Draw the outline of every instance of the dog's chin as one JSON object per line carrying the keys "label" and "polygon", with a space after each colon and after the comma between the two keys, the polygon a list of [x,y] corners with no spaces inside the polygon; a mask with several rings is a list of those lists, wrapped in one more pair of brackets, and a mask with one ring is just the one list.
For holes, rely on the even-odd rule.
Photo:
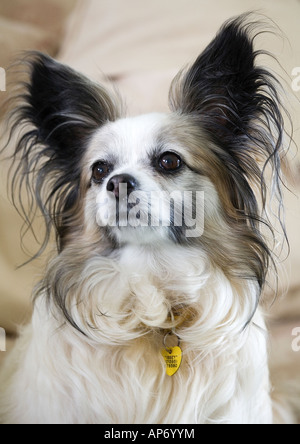
{"label": "dog's chin", "polygon": [[133,227],[129,226],[123,227],[117,226],[107,228],[110,238],[114,240],[115,243],[121,246],[129,245],[140,246],[155,247],[167,242],[171,241],[168,229],[163,227]]}
{"label": "dog's chin", "polygon": [[163,230],[158,231],[152,227],[120,227],[110,227],[109,230],[110,237],[114,239],[116,243],[120,245],[120,246],[129,245],[147,246],[156,245],[164,239],[167,240],[167,236],[161,231]]}

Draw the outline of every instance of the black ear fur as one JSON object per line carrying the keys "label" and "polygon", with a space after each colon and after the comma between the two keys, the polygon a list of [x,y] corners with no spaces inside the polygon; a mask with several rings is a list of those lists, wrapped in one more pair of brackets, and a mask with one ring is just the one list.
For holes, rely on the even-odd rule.
{"label": "black ear fur", "polygon": [[28,92],[25,98],[28,104],[24,109],[24,114],[38,130],[40,142],[50,144],[60,157],[70,160],[74,154],[74,145],[81,145],[88,135],[95,129],[107,121],[116,119],[116,110],[107,93],[100,87],[72,69],[43,54],[37,54],[30,60],[31,72],[31,77],[27,88]]}
{"label": "black ear fur", "polygon": [[228,21],[221,29],[215,38],[189,69],[175,81],[175,87],[171,88],[170,99],[171,109],[187,114],[193,114],[201,116],[203,125],[222,140],[228,142],[233,138],[248,132],[249,124],[261,114],[266,114],[270,109],[277,123],[280,114],[274,107],[274,100],[279,100],[276,90],[276,79],[264,69],[256,65],[256,59],[263,51],[254,51],[254,41],[259,32],[253,33],[260,25],[256,22],[248,22],[249,15],[245,14],[233,20]]}
{"label": "black ear fur", "polygon": [[[41,251],[47,243],[53,224],[56,231],[59,247],[63,245],[63,239],[71,222],[72,210],[76,204],[79,196],[80,185],[81,163],[89,138],[95,130],[108,121],[116,120],[119,116],[119,109],[106,91],[99,85],[90,81],[86,77],[63,65],[43,54],[35,52],[27,55],[23,62],[29,69],[29,79],[25,84],[25,92],[18,98],[23,104],[17,106],[13,116],[15,122],[12,128],[12,133],[23,124],[29,124],[24,133],[17,143],[14,155],[14,164],[16,171],[12,181],[13,200],[19,199],[19,208],[24,209],[22,198],[22,190],[25,186],[32,197],[31,201],[36,202],[46,221],[46,236]],[[25,220],[30,226],[36,213],[32,202],[29,213],[24,211]]]}

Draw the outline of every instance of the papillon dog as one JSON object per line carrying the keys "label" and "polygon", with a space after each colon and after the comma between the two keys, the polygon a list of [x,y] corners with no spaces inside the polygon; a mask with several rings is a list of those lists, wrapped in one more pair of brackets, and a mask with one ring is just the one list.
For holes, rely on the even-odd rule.
{"label": "papillon dog", "polygon": [[282,175],[280,166],[284,151],[284,110],[279,93],[279,83],[271,72],[259,65],[258,58],[262,54],[253,47],[260,30],[246,15],[228,21],[196,61],[177,75],[170,88],[170,112],[127,117],[124,104],[116,91],[111,91],[41,53],[29,53],[24,62],[30,72],[19,105],[15,110],[11,133],[18,135],[13,161],[12,191],[25,209],[24,192],[29,209],[25,217],[30,226],[37,211],[43,215],[46,228],[42,251],[55,232],[58,247],[34,293],[34,311],[31,324],[20,331],[20,337],[1,373],[0,422],[27,424],[118,424],[273,423],[272,388],[269,377],[267,335],[260,297],[267,281],[267,274],[274,261],[271,238],[273,233],[268,212],[269,204],[279,218],[282,208]]}

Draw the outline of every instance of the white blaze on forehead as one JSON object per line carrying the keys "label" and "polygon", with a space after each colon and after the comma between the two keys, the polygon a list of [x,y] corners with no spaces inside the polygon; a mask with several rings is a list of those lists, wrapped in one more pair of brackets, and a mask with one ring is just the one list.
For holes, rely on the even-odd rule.
{"label": "white blaze on forehead", "polygon": [[114,122],[109,122],[97,131],[92,138],[88,151],[88,158],[89,164],[101,160],[112,158],[121,166],[125,164],[135,164],[140,160],[146,158],[148,153],[152,150],[156,148],[157,136],[162,125],[166,123],[168,119],[168,115],[164,114],[149,114],[136,117],[121,119]]}

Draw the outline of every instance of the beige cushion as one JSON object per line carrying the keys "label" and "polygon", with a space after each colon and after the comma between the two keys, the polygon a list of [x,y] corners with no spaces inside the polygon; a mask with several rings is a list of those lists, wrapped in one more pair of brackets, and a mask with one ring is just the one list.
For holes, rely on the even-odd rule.
{"label": "beige cushion", "polygon": [[20,22],[23,22],[34,25],[53,34],[53,39],[57,39],[58,37],[56,33],[64,30],[64,21],[76,3],[76,0],[42,0],[4,0],[0,2],[0,15],[7,18]]}
{"label": "beige cushion", "polygon": [[5,0],[0,3],[0,66],[6,68],[9,63],[16,57],[21,50],[26,50],[35,49],[45,51],[52,55],[56,53],[60,46],[64,30],[65,21],[68,14],[77,1],[75,0],[66,0],[62,1],[54,0],[17,0],[9,1]]}
{"label": "beige cushion", "polygon": [[26,23],[18,22],[0,16],[0,56],[1,66],[5,68],[15,59],[17,55],[20,55],[21,50],[26,50],[35,49],[48,52],[53,54],[57,48],[57,43],[48,32],[35,26]]}

